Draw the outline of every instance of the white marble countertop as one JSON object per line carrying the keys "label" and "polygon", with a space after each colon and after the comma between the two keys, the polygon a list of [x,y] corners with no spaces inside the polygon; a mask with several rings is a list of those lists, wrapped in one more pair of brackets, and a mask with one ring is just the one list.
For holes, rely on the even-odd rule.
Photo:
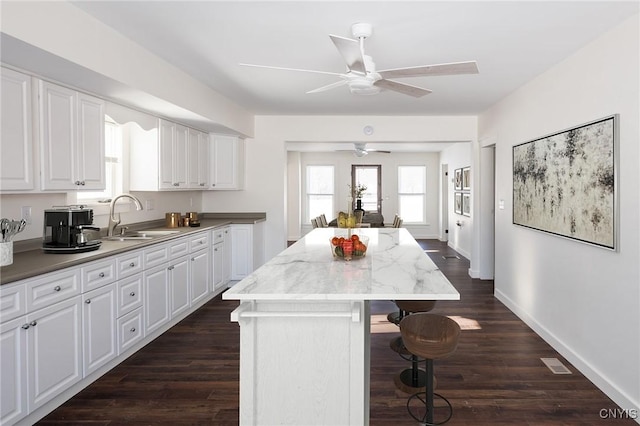
{"label": "white marble countertop", "polygon": [[348,229],[330,228],[317,228],[259,268],[246,278],[223,293],[223,299],[238,300],[425,300],[459,300],[460,295],[405,228],[362,228],[353,231],[370,238],[366,257],[347,261],[333,257],[329,241],[334,236],[345,236]]}

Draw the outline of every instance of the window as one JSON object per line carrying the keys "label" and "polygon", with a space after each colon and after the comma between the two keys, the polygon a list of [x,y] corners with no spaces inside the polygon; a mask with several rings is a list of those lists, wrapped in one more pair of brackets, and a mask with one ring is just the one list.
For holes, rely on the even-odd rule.
{"label": "window", "polygon": [[93,201],[100,201],[110,199],[123,192],[123,141],[121,127],[106,116],[105,125],[105,191],[78,191],[76,195],[78,203],[85,203]]}
{"label": "window", "polygon": [[[381,165],[352,165],[352,188],[355,188],[359,184],[366,186],[367,188],[362,198],[362,207],[365,211],[369,211],[381,213],[381,206],[380,202],[381,198]],[[353,208],[355,208],[355,199]]]}
{"label": "window", "polygon": [[404,223],[426,223],[425,209],[426,191],[426,166],[398,166],[398,194],[399,214],[402,218]]}
{"label": "window", "polygon": [[323,214],[328,218],[335,216],[334,209],[334,166],[326,165],[311,165],[306,167],[306,186],[307,208],[307,224],[313,219]]}

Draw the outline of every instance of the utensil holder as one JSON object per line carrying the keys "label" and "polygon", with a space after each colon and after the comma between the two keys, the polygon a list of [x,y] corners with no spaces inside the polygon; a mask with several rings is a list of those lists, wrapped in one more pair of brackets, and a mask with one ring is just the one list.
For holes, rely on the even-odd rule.
{"label": "utensil holder", "polygon": [[7,266],[13,264],[13,241],[9,241],[11,242],[6,242],[0,243],[0,266]]}

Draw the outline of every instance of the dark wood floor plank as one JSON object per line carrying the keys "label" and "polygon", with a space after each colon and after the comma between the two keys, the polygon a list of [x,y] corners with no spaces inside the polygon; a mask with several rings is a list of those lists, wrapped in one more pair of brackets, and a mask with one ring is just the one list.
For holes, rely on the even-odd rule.
{"label": "dark wood floor plank", "polygon": [[[542,426],[616,424],[638,425],[631,419],[600,419],[600,409],[617,409],[616,405],[493,296],[493,281],[472,280],[468,275],[469,263],[465,258],[442,258],[457,254],[444,243],[433,240],[421,240],[420,244],[461,294],[461,301],[440,301],[432,312],[452,317],[461,325],[462,331],[458,348],[452,356],[435,362],[438,391],[448,398],[454,407],[454,415],[449,425],[528,425]],[[238,425],[239,363],[239,326],[229,321],[229,315],[238,302],[220,300],[219,296],[78,394],[41,421],[41,425],[94,425],[99,426],[169,424],[174,425]],[[407,394],[396,389],[392,378],[409,364],[389,348],[389,341],[399,334],[397,327],[387,322],[386,314],[397,309],[391,301],[372,302],[371,377],[371,425],[416,425],[406,411]],[[572,371],[572,375],[554,375],[539,359],[543,357],[557,357]]]}

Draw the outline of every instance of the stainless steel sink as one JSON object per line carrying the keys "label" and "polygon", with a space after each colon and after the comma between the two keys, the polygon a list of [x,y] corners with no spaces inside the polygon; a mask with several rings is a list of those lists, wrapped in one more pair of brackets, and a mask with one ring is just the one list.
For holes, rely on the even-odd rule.
{"label": "stainless steel sink", "polygon": [[160,237],[165,236],[176,234],[181,231],[154,230],[147,230],[145,231],[139,231],[128,233],[123,234],[125,235],[117,235],[109,237],[103,238],[110,241],[118,241],[141,240],[148,240]]}

